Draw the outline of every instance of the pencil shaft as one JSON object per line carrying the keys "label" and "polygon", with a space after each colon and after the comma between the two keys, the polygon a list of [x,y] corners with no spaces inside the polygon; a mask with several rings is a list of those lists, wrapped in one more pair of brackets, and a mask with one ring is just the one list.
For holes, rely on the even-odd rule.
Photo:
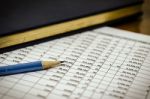
{"label": "pencil shaft", "polygon": [[5,75],[18,74],[19,73],[28,72],[42,70],[43,69],[42,66],[41,61],[37,61],[35,62],[25,63],[13,65],[6,66],[0,67],[0,76]]}

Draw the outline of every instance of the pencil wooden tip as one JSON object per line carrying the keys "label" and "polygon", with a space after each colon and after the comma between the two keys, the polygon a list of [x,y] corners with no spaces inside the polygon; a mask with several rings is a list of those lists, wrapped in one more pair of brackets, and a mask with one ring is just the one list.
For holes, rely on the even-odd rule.
{"label": "pencil wooden tip", "polygon": [[42,65],[44,69],[53,68],[53,67],[57,67],[57,65],[65,62],[66,61],[42,61]]}

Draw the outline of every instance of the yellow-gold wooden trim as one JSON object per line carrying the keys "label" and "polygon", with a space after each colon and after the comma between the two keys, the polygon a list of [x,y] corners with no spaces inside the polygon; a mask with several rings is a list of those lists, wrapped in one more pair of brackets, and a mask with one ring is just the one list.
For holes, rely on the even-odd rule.
{"label": "yellow-gold wooden trim", "polygon": [[63,33],[83,28],[90,26],[96,25],[99,24],[113,20],[135,14],[141,11],[141,4],[133,6],[132,6],[119,9],[111,11],[98,14],[77,19],[56,24],[43,27],[27,31],[10,35],[6,36],[0,37],[0,48],[3,48],[27,42],[35,40],[40,39],[47,37],[52,36]]}

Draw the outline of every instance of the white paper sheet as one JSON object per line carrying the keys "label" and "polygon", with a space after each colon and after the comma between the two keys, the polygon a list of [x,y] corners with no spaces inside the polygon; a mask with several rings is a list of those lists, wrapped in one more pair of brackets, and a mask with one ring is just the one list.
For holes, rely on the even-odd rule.
{"label": "white paper sheet", "polygon": [[54,68],[47,70],[28,73],[13,75],[4,77],[0,77],[0,99],[67,99],[65,98],[74,99],[131,99],[149,99],[150,83],[150,36],[143,35],[129,32],[108,27],[104,27],[97,29],[93,30],[58,39],[51,41],[46,42],[9,52],[0,54],[0,66],[4,66],[12,64],[27,62],[38,60],[52,59],[53,60],[62,60],[67,61],[56,68]]}

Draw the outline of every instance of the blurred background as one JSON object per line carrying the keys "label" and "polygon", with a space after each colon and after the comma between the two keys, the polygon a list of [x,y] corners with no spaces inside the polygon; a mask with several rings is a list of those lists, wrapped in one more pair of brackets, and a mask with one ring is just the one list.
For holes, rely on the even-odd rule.
{"label": "blurred background", "polygon": [[140,16],[134,20],[126,23],[117,25],[116,27],[119,28],[131,31],[140,33],[150,35],[150,0],[145,0],[142,6],[142,10],[143,14],[144,15]]}
{"label": "blurred background", "polygon": [[149,34],[150,36],[150,0],[145,0],[143,5],[143,9],[141,10],[143,10],[143,14],[142,19],[140,26],[140,31],[145,34]]}

